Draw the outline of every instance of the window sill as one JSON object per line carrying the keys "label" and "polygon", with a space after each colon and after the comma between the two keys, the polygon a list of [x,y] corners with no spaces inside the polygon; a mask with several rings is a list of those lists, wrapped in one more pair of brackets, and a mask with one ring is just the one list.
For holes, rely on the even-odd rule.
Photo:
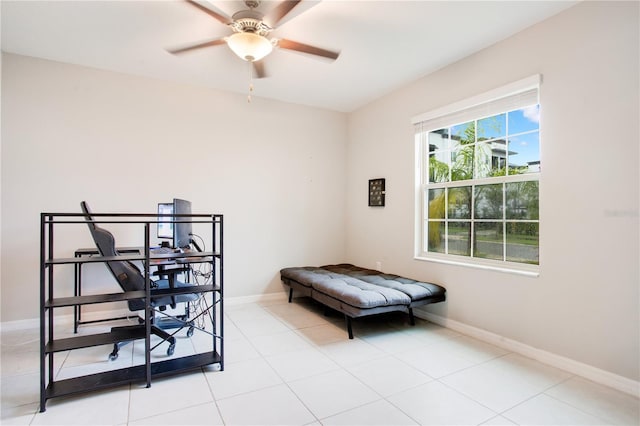
{"label": "window sill", "polygon": [[466,262],[466,261],[423,256],[418,255],[413,257],[415,260],[431,262],[472,268],[499,272],[524,276],[537,278],[539,275],[539,267],[531,267],[527,268],[526,266],[522,268],[513,267],[510,265],[500,266],[486,263],[474,262]]}

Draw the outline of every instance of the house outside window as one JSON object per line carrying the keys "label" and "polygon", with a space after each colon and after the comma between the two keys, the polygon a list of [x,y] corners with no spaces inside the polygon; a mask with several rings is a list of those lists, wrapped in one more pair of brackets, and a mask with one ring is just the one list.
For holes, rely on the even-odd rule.
{"label": "house outside window", "polygon": [[416,257],[422,259],[459,263],[468,265],[537,272],[539,261],[539,181],[541,172],[540,151],[540,129],[539,76],[534,76],[479,96],[418,117],[414,121],[416,128]]}

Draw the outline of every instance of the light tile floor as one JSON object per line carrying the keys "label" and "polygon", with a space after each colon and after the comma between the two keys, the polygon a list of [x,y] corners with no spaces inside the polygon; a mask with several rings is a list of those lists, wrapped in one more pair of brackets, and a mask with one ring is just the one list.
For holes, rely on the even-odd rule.
{"label": "light tile floor", "polygon": [[[37,330],[3,331],[1,335],[1,424],[61,425],[82,424],[141,425],[201,424],[216,425],[413,425],[479,424],[490,425],[532,424],[539,425],[640,425],[640,402],[636,398],[422,320],[411,328],[404,313],[354,320],[354,340],[347,339],[343,318],[335,313],[325,316],[321,307],[301,297],[290,304],[285,301],[228,306],[225,311],[225,368],[223,372],[212,366],[190,373],[154,380],[150,389],[138,384],[78,396],[48,400],[46,413],[39,413],[39,346]],[[55,365],[57,378],[70,377],[140,362],[144,353],[141,341],[123,348],[117,361],[106,360],[111,348],[105,346],[83,349],[57,355]],[[196,333],[191,339],[180,336],[174,357],[208,349],[210,337]],[[166,358],[163,347],[151,353],[154,359]],[[91,333],[112,323],[94,327],[84,326],[81,332]],[[59,335],[71,332],[61,329]]]}

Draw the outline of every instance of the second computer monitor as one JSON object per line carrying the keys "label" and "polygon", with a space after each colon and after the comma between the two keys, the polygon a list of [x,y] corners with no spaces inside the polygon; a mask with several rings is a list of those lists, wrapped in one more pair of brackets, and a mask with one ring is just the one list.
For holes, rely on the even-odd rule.
{"label": "second computer monitor", "polygon": [[174,203],[158,203],[158,213],[157,236],[160,239],[174,239],[174,225],[173,220],[175,219],[171,216],[174,214]]}
{"label": "second computer monitor", "polygon": [[181,248],[190,246],[192,239],[192,217],[180,217],[176,215],[191,215],[191,202],[185,200],[174,198],[173,203],[173,208],[175,216],[173,241],[176,248]]}
{"label": "second computer monitor", "polygon": [[191,215],[191,204],[188,200],[174,199],[172,203],[158,203],[158,213],[157,236],[160,239],[173,239],[173,247],[178,248],[188,247],[192,241],[192,225],[190,217],[181,217],[173,215]]}

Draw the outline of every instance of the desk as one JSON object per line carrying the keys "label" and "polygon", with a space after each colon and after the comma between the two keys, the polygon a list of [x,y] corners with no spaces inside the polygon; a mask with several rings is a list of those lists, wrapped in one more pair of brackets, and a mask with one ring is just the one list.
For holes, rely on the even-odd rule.
{"label": "desk", "polygon": [[[193,257],[195,252],[185,254],[179,253],[175,253],[152,255],[149,265],[159,269],[152,275],[163,276],[162,271],[165,267],[173,265],[184,265],[192,263],[209,262],[213,259],[209,256],[201,257]],[[74,305],[74,334],[77,334],[79,325],[110,321],[114,320],[139,318],[135,315],[115,317],[86,321],[82,321],[81,305]],[[82,296],[82,271],[83,263],[75,263],[74,274],[74,297]],[[74,258],[88,257],[100,254],[96,248],[79,248],[74,253]],[[144,251],[144,247],[117,247],[116,250],[121,254],[142,254]],[[189,274],[190,270],[187,266],[182,266],[183,272]],[[191,276],[187,274],[187,282]]]}

